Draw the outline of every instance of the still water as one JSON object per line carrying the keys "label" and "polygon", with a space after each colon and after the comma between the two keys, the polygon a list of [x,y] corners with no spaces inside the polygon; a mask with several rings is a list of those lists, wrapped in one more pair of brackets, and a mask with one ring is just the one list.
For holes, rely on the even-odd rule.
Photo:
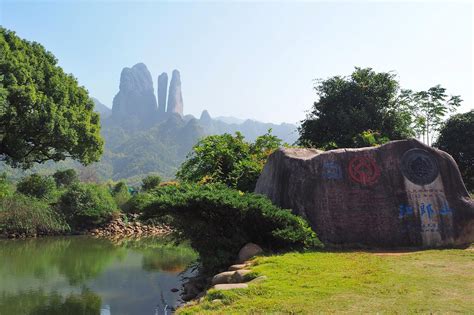
{"label": "still water", "polygon": [[187,246],[172,246],[163,239],[149,238],[137,240],[127,240],[113,241],[80,236],[74,237],[70,236],[20,240],[0,240],[0,315],[69,315],[82,314],[125,315],[170,314],[173,307],[179,303],[179,292],[172,292],[173,287],[180,289],[183,277],[191,275],[186,269],[198,256]]}

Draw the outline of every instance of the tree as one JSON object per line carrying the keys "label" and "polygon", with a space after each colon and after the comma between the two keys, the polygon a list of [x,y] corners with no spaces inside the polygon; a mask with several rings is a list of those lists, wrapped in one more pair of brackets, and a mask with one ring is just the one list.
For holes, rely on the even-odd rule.
{"label": "tree", "polygon": [[161,177],[157,175],[149,175],[142,179],[142,186],[141,186],[143,191],[149,191],[157,187],[158,187],[161,182]]}
{"label": "tree", "polygon": [[25,195],[37,198],[44,198],[46,199],[52,195],[56,188],[55,180],[49,176],[43,176],[36,174],[31,175],[23,178],[17,185],[17,191]]}
{"label": "tree", "polygon": [[471,191],[474,190],[474,114],[474,110],[469,111],[469,112],[452,116],[443,124],[440,130],[438,139],[434,146],[451,154],[457,163],[467,188]]}
{"label": "tree", "polygon": [[86,165],[99,159],[103,150],[103,141],[100,135],[99,115],[93,111],[94,105],[87,92],[83,87],[78,86],[78,82],[72,75],[66,74],[57,64],[56,58],[39,44],[21,39],[12,32],[0,27],[0,159],[15,167],[20,166],[28,168],[34,163],[40,163],[50,160],[58,161],[70,157],[78,160]]}
{"label": "tree", "polygon": [[65,170],[59,170],[54,173],[53,176],[54,179],[58,188],[63,187],[67,187],[79,181],[78,175],[74,169],[67,169]]}
{"label": "tree", "polygon": [[299,129],[300,136],[298,142],[302,145],[322,148],[355,147],[365,144],[357,139],[364,139],[364,132],[378,135],[375,139],[382,141],[408,138],[413,135],[409,109],[401,102],[398,82],[394,73],[377,73],[370,68],[361,69],[356,67],[354,72],[348,77],[335,76],[326,80],[318,80],[315,89],[319,98],[315,103],[312,110],[303,121]]}
{"label": "tree", "polygon": [[271,130],[266,134],[258,137],[253,144],[245,141],[241,133],[237,132],[234,136],[227,134],[209,136],[201,140],[194,146],[192,151],[180,168],[177,174],[177,178],[185,181],[207,183],[222,183],[230,187],[238,189],[242,191],[253,191],[257,180],[262,170],[268,156],[272,152],[281,145],[281,140],[271,134]]}
{"label": "tree", "polygon": [[402,91],[403,97],[409,108],[412,114],[413,120],[413,127],[418,137],[422,139],[423,142],[429,145],[437,134],[443,123],[444,118],[449,112],[453,112],[462,102],[460,96],[452,96],[448,97],[446,93],[446,89],[438,85],[437,85],[425,91],[414,92],[410,90],[406,90]]}

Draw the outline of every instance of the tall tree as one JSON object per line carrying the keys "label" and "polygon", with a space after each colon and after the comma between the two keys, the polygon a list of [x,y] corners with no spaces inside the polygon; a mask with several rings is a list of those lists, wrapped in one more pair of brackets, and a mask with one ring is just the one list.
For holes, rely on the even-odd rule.
{"label": "tall tree", "polygon": [[437,85],[425,91],[414,92],[410,90],[404,90],[402,93],[404,98],[412,113],[413,121],[413,127],[417,136],[425,143],[429,146],[433,141],[433,140],[437,135],[444,121],[444,119],[448,113],[453,112],[459,107],[462,101],[460,96],[448,96],[446,93],[446,89],[438,85]]}
{"label": "tall tree", "polygon": [[359,140],[364,139],[367,133],[373,134],[382,142],[410,137],[414,134],[410,126],[411,120],[408,108],[400,97],[399,84],[394,73],[378,73],[369,68],[356,68],[354,72],[348,77],[335,76],[326,80],[318,80],[315,89],[319,99],[314,104],[312,110],[303,121],[299,129],[300,136],[298,141],[300,145],[312,146],[321,148],[354,147],[362,146],[365,144]]}
{"label": "tall tree", "polygon": [[445,151],[452,155],[458,165],[466,186],[470,191],[474,191],[474,114],[474,110],[468,111],[470,112],[455,115],[449,118],[442,126],[439,133],[439,137],[434,145],[440,149]]}
{"label": "tall tree", "polygon": [[100,135],[100,126],[99,115],[93,111],[94,105],[87,92],[84,88],[79,86],[77,81],[72,75],[66,74],[57,64],[56,58],[41,45],[35,42],[30,42],[20,38],[13,32],[0,27],[0,158],[13,166],[29,167],[35,162],[40,163],[50,160],[58,161],[69,157],[79,160],[84,164],[88,164],[99,159],[103,150],[103,140]]}

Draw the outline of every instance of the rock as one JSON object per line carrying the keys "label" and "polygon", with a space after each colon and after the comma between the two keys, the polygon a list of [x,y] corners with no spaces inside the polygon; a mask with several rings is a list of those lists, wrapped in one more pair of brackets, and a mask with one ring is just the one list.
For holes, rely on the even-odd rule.
{"label": "rock", "polygon": [[170,83],[168,96],[167,113],[178,113],[182,118],[183,114],[183,101],[181,89],[181,85],[180,74],[178,70],[174,70],[172,73],[172,77]]}
{"label": "rock", "polygon": [[213,304],[221,304],[222,302],[222,300],[220,299],[215,299],[210,302]]}
{"label": "rock", "polygon": [[199,119],[201,124],[208,125],[212,123],[212,119],[208,111],[206,110],[204,110],[201,115]]}
{"label": "rock", "polygon": [[303,217],[307,218],[312,228],[323,242],[331,244],[353,244],[383,247],[423,246],[427,247],[457,245],[474,241],[474,229],[468,228],[473,226],[474,216],[474,201],[469,197],[456,164],[452,157],[447,153],[425,145],[415,139],[395,141],[376,147],[353,149],[341,149],[324,152],[312,149],[285,148],[276,151],[269,158],[257,183],[255,192],[269,197],[275,205],[292,210]]}
{"label": "rock", "polygon": [[240,263],[244,262],[253,257],[263,252],[263,249],[259,246],[255,244],[251,243],[249,243],[240,249],[238,256],[238,262]]}
{"label": "rock", "polygon": [[167,93],[168,85],[168,77],[167,73],[163,72],[158,77],[157,89],[158,97],[158,114],[163,116],[166,110]]}
{"label": "rock", "polygon": [[267,276],[260,276],[256,278],[255,278],[248,282],[249,283],[259,283],[267,280],[268,279]]}
{"label": "rock", "polygon": [[240,289],[244,289],[248,288],[248,285],[245,283],[234,283],[232,284],[217,284],[213,286],[214,289],[219,290],[225,290]]}
{"label": "rock", "polygon": [[235,271],[225,271],[227,272],[222,272],[218,274],[217,274],[212,278],[211,283],[213,285],[220,284],[229,283],[232,276],[234,275]]}
{"label": "rock", "polygon": [[124,68],[121,74],[119,90],[118,94],[113,98],[112,117],[115,120],[126,123],[136,120],[140,126],[148,126],[156,121],[157,117],[157,106],[151,74],[143,63],[139,63],[130,68]]}
{"label": "rock", "polygon": [[238,283],[247,282],[244,280],[244,276],[247,274],[251,273],[251,270],[243,269],[242,269],[235,271],[235,272],[232,276],[230,280],[230,283]]}
{"label": "rock", "polygon": [[234,271],[246,268],[249,265],[245,264],[237,264],[230,266],[228,270],[230,271]]}

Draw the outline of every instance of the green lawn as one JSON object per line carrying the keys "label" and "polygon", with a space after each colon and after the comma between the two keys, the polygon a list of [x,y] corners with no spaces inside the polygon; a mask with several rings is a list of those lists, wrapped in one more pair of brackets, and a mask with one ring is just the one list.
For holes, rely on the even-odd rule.
{"label": "green lawn", "polygon": [[[262,257],[255,259],[255,265],[251,269],[259,274],[268,276],[268,280],[258,284],[251,284],[249,289],[234,291],[220,291],[210,290],[204,300],[198,305],[181,309],[179,314],[210,313],[224,314],[261,313],[389,313],[474,313],[474,249],[462,250],[431,250],[397,254],[379,254],[363,252],[325,252],[293,253],[277,256]],[[212,302],[215,298],[222,300]]]}

